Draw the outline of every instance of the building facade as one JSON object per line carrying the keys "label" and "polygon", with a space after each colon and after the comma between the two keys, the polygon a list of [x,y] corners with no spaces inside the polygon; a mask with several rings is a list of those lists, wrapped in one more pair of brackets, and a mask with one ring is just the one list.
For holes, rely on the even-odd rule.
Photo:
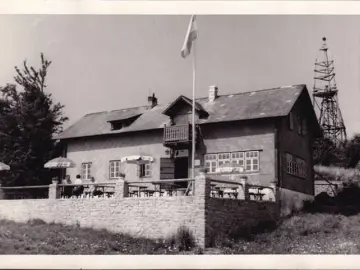
{"label": "building facade", "polygon": [[[226,95],[219,95],[217,87],[209,87],[208,97],[196,99],[196,147],[195,166],[205,168],[208,175],[216,174],[218,168],[227,163],[236,163],[239,169],[238,173],[247,176],[250,182],[265,185],[275,182],[282,192],[284,202],[289,197],[312,197],[314,193],[314,185],[312,151],[312,141],[321,135],[321,130],[318,124],[308,91],[305,84],[264,90]],[[191,174],[191,134],[192,117],[191,112],[192,100],[182,95],[170,104],[158,104],[155,95],[148,97],[148,106],[89,114],[85,116],[58,136],[66,145],[66,156],[74,161],[78,167],[67,170],[73,180],[78,173],[85,182],[93,177],[96,182],[109,182],[124,174],[127,181],[133,181],[189,178]],[[121,163],[121,158],[132,155],[149,156],[154,158],[154,163],[139,165]]]}

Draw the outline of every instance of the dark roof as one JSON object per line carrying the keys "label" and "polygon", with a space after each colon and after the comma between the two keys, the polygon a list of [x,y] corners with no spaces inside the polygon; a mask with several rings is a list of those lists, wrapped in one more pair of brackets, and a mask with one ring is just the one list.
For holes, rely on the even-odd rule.
{"label": "dark roof", "polygon": [[[307,90],[306,85],[296,85],[250,92],[222,95],[218,96],[214,101],[210,102],[207,97],[196,99],[197,103],[210,115],[205,119],[200,119],[198,123],[202,124],[233,121],[266,118],[284,116],[288,114],[302,91]],[[64,139],[80,137],[122,133],[163,128],[165,124],[170,124],[170,118],[162,113],[174,102],[166,104],[160,104],[151,109],[145,106],[114,111],[88,114],[58,135],[55,139]],[[114,117],[121,118],[123,114],[141,114],[131,125],[119,130],[111,130],[111,125],[108,121]]]}

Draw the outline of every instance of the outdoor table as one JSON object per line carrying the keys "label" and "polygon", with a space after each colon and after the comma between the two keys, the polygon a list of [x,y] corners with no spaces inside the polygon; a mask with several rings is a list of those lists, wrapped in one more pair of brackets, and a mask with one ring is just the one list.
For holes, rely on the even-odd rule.
{"label": "outdoor table", "polygon": [[128,184],[129,187],[136,187],[137,189],[136,191],[130,192],[128,193],[132,194],[137,193],[138,197],[140,197],[140,194],[143,189],[144,189],[148,187],[145,185],[132,184]]}
{"label": "outdoor table", "polygon": [[[174,183],[172,183],[166,182],[166,183],[159,181],[150,182],[155,186],[155,190],[156,194],[158,192],[160,197],[164,192],[162,190],[162,186],[164,187],[165,185],[165,188],[163,188],[167,191],[170,191],[171,194],[171,196],[174,189],[175,188],[180,186]],[[167,185],[167,189],[166,187]]]}
{"label": "outdoor table", "polygon": [[176,195],[179,196],[180,195],[184,195],[187,189],[188,188],[178,188],[176,191]]}
{"label": "outdoor table", "polygon": [[172,196],[174,192],[176,192],[177,189],[181,188],[181,186],[174,183],[165,183],[161,184],[165,187],[162,188],[167,191],[170,196]]}
{"label": "outdoor table", "polygon": [[220,197],[222,198],[224,193],[222,189],[221,191],[221,188],[217,186],[216,185],[212,191],[214,195],[214,197]]}
{"label": "outdoor table", "polygon": [[147,197],[152,197],[155,192],[156,191],[152,189],[148,189],[148,188],[144,190],[143,191]]}
{"label": "outdoor table", "polygon": [[257,198],[258,200],[262,200],[263,196],[265,196],[265,194],[259,192],[265,188],[261,187],[251,187],[251,189],[256,189],[257,191],[257,193],[252,192],[250,193],[249,194],[249,195],[254,197],[255,201]]}
{"label": "outdoor table", "polygon": [[231,199],[231,196],[234,196],[232,197],[237,198],[238,194],[239,193],[235,190],[231,190],[233,191],[224,191],[224,194],[227,194]]}

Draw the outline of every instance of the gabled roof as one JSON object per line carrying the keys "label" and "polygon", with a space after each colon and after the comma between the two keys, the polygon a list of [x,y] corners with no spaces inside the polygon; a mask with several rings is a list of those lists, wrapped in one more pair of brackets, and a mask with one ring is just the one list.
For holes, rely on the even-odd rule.
{"label": "gabled roof", "polygon": [[[186,96],[180,95],[176,100],[167,107],[163,113],[164,114],[168,116],[170,116],[174,115],[182,104],[181,105],[182,102],[186,104],[191,107],[192,107],[192,99],[187,98]],[[198,114],[202,116],[208,116],[208,114],[204,108],[197,102],[195,100],[195,109]]]}
{"label": "gabled roof", "polygon": [[[307,91],[306,85],[296,85],[263,90],[223,95],[218,96],[214,101],[209,102],[207,97],[195,99],[199,106],[209,114],[207,118],[199,119],[198,123],[203,124],[234,121],[267,118],[286,116],[290,111],[294,105],[302,91]],[[166,104],[158,105],[153,108],[149,109],[145,106],[108,112],[103,112],[88,114],[58,135],[55,139],[65,139],[108,134],[114,134],[139,131],[157,129],[163,128],[166,125],[170,124],[170,117],[162,113],[174,102]],[[117,130],[111,130],[111,124],[107,121],[112,117],[127,111],[133,111],[142,113],[130,126]]]}

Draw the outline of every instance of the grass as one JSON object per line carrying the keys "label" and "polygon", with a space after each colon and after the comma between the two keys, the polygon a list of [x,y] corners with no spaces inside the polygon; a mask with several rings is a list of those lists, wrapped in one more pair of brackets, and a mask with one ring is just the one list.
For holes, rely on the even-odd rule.
{"label": "grass", "polygon": [[136,238],[123,234],[117,234],[102,230],[96,230],[52,223],[47,224],[41,220],[36,220],[26,223],[18,223],[4,220],[0,220],[0,254],[85,254],[89,255],[96,254],[229,254],[360,254],[360,215],[348,216],[325,214],[314,214],[300,213],[282,221],[278,227],[272,230],[236,239],[231,239],[218,236],[214,243],[214,248],[203,250],[195,247],[193,237],[186,228],[180,227],[177,233],[165,240],[151,240],[143,238]]}
{"label": "grass", "polygon": [[220,239],[216,242],[217,253],[226,254],[360,254],[360,215],[348,217],[340,215],[324,214],[309,214],[301,213],[285,220],[273,231],[255,235],[247,240],[239,239],[238,240]]}
{"label": "grass", "polygon": [[[96,230],[88,228],[81,228],[78,226],[68,226],[54,223],[48,224],[39,219],[35,219],[26,223],[17,223],[5,220],[0,220],[0,254],[74,254],[79,255],[108,254],[174,254],[191,249],[196,252],[193,245],[187,241],[185,245],[178,240],[178,234],[167,239],[150,240],[143,238],[136,238],[123,234],[118,234],[112,233],[106,230]],[[182,234],[186,235],[187,239],[192,239],[186,232],[186,228],[179,228]]]}

